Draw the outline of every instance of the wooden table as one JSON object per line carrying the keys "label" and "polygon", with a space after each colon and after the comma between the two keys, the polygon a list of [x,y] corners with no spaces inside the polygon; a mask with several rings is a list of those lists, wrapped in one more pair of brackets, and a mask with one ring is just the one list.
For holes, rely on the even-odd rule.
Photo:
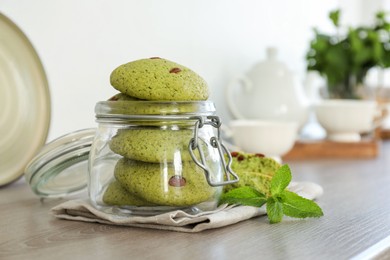
{"label": "wooden table", "polygon": [[305,220],[285,219],[279,224],[270,225],[265,217],[259,217],[219,229],[193,234],[135,228],[116,227],[98,224],[59,220],[52,217],[48,212],[51,207],[61,202],[61,200],[47,200],[42,202],[32,193],[23,180],[17,182],[5,187],[0,188],[0,259],[150,259],[317,259],[348,259],[353,257],[364,259],[372,256],[390,258],[390,142],[381,143],[379,158],[367,160],[341,160],[289,161],[295,180],[313,181],[323,186],[325,193],[318,201],[325,214],[322,218]]}

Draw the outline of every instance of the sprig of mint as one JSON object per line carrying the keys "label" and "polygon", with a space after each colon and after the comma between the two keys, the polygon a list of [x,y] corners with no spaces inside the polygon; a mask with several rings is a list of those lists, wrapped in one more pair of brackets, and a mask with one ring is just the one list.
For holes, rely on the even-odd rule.
{"label": "sprig of mint", "polygon": [[247,186],[236,188],[222,195],[220,202],[220,204],[226,203],[231,204],[238,204],[250,206],[260,207],[266,204],[266,211],[271,224],[281,222],[284,215],[296,218],[319,217],[323,216],[322,209],[313,201],[302,197],[297,194],[286,189],[292,178],[291,171],[288,165],[286,164],[279,168],[271,180],[270,189],[270,196],[267,197],[255,189]]}

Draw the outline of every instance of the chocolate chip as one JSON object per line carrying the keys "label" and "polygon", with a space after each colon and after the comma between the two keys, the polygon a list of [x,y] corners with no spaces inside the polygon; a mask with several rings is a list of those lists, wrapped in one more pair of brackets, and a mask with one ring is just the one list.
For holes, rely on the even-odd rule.
{"label": "chocolate chip", "polygon": [[181,176],[177,175],[173,175],[175,176],[172,176],[169,180],[168,184],[171,186],[176,187],[181,187],[186,185],[186,179]]}
{"label": "chocolate chip", "polygon": [[176,67],[174,68],[172,68],[169,72],[169,73],[173,73],[177,74],[177,73],[181,72],[181,69]]}
{"label": "chocolate chip", "polygon": [[238,156],[238,152],[231,152],[231,156],[233,157],[237,157]]}
{"label": "chocolate chip", "polygon": [[246,158],[242,155],[239,155],[237,158],[238,161],[241,161],[245,159]]}
{"label": "chocolate chip", "polygon": [[260,153],[256,153],[255,156],[258,157],[262,158],[266,156],[265,155]]}

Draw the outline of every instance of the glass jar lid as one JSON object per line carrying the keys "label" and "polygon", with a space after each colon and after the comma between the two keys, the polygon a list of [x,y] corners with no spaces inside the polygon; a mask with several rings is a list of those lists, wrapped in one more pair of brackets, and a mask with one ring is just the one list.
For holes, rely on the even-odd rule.
{"label": "glass jar lid", "polygon": [[87,185],[88,171],[88,159],[90,151],[94,138],[96,129],[85,129],[73,132],[60,137],[46,144],[36,156],[30,161],[25,170],[25,177],[27,181],[34,193],[41,197],[61,197],[81,192],[86,189]]}

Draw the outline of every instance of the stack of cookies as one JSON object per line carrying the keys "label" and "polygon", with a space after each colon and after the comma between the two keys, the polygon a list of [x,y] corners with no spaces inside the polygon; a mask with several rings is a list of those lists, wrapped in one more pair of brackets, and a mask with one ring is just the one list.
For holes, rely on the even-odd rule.
{"label": "stack of cookies", "polygon": [[[115,178],[108,186],[103,195],[103,202],[109,205],[148,206],[187,206],[194,205],[208,200],[214,196],[215,188],[210,187],[206,180],[203,170],[194,163],[188,151],[188,144],[193,135],[193,130],[188,128],[173,127],[143,126],[120,129],[110,142],[109,146],[113,152],[122,156],[115,166],[114,173]],[[109,100],[114,101],[130,101],[134,102],[151,101],[202,101],[208,99],[208,88],[206,82],[198,75],[191,70],[183,66],[161,58],[151,58],[134,61],[120,66],[113,71],[110,78],[111,85],[120,92]]]}

